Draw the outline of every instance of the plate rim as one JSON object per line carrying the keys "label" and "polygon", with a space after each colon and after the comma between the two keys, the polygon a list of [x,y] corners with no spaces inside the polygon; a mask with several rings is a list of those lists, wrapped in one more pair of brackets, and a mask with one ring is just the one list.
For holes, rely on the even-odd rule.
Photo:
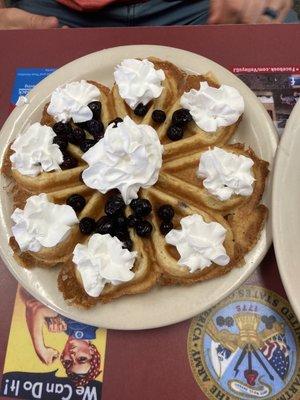
{"label": "plate rim", "polygon": [[[218,70],[237,81],[242,85],[247,93],[247,96],[252,97],[258,107],[266,117],[264,123],[268,128],[269,145],[272,147],[273,161],[278,141],[278,136],[273,123],[268,114],[253,92],[236,76],[224,67],[214,61],[195,53],[178,48],[165,46],[149,45],[131,45],[127,46],[119,46],[101,50],[91,53],[67,63],[36,85],[29,95],[29,99],[34,98],[41,88],[47,84],[55,73],[55,77],[67,68],[71,68],[80,61],[94,57],[100,54],[108,54],[112,52],[116,52],[120,49],[124,50],[128,49],[128,53],[141,50],[150,54],[160,51],[164,51],[174,53],[175,58],[179,51],[183,55],[199,59],[199,63],[204,62],[209,63],[212,71]],[[246,280],[260,263],[269,249],[272,239],[271,232],[267,232],[266,237],[266,243],[265,247],[257,257],[255,261],[250,264],[247,270],[227,289],[215,299],[207,302],[205,307],[198,311],[200,313],[212,307],[231,293]],[[19,283],[22,286],[32,295],[44,304],[53,309],[57,312],[71,318],[75,318],[67,302],[64,310],[48,301],[47,297],[43,297],[30,284],[20,280],[16,268],[13,268],[7,260],[4,247],[0,242],[0,255],[5,265]],[[174,317],[158,324],[147,324],[122,327],[116,323],[107,324],[103,327],[111,329],[136,330],[143,329],[150,329],[174,324],[193,317],[195,314],[193,311],[192,315],[188,313],[183,317],[179,318]],[[2,126],[1,133],[7,130],[9,125],[13,125],[30,104],[18,110],[17,106],[11,113]],[[0,161],[2,165],[4,150],[1,145],[5,139],[3,133],[0,137]],[[92,325],[96,323],[84,318],[80,321]],[[0,216],[3,221],[3,207],[0,207]],[[272,174],[270,174],[270,185],[271,187]],[[227,276],[235,271],[233,269]],[[64,81],[69,81],[69,79],[64,79]],[[272,207],[271,202],[270,200],[270,207]]]}
{"label": "plate rim", "polygon": [[282,168],[286,163],[288,156],[286,153],[287,149],[291,149],[291,140],[298,132],[294,129],[293,129],[297,122],[297,116],[300,115],[300,101],[298,100],[291,113],[286,124],[285,128],[279,143],[276,154],[273,170],[273,184],[271,201],[273,210],[272,217],[272,231],[275,255],[280,276],[288,298],[297,317],[300,321],[300,295],[299,293],[298,304],[294,294],[294,292],[290,284],[290,275],[285,272],[285,266],[287,263],[287,259],[284,253],[284,251],[280,244],[281,238],[282,225],[281,220],[278,216],[282,208],[281,204],[284,196],[282,196],[283,186],[281,178],[283,169]]}

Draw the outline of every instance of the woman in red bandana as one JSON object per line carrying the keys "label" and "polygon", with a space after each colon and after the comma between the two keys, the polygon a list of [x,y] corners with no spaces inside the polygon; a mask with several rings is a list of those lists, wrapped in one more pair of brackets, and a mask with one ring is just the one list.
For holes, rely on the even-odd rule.
{"label": "woman in red bandana", "polygon": [[154,26],[163,25],[195,25],[207,23],[217,24],[226,23],[264,23],[297,22],[297,15],[291,11],[293,0],[170,0],[46,0],[0,0],[0,29],[37,28],[77,27],[140,26],[150,25]]}

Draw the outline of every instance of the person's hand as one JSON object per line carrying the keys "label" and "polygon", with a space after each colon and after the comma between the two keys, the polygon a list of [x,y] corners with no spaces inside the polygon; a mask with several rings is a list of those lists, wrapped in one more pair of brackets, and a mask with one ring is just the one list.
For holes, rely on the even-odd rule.
{"label": "person's hand", "polygon": [[29,13],[20,9],[14,8],[0,8],[0,29],[43,29],[58,28],[59,24],[57,17],[48,17]]}
{"label": "person's hand", "polygon": [[67,329],[67,325],[65,321],[59,316],[55,317],[52,317],[48,319],[47,324],[49,332],[56,333],[65,332]]}
{"label": "person's hand", "polygon": [[48,365],[53,363],[59,356],[59,352],[57,350],[50,347],[45,347],[43,350],[38,353],[38,355],[42,362]]}
{"label": "person's hand", "polygon": [[279,23],[283,22],[287,15],[293,4],[293,0],[218,0],[211,0],[210,11],[210,16],[208,22],[212,24],[225,24],[244,23],[248,24],[259,23]]}

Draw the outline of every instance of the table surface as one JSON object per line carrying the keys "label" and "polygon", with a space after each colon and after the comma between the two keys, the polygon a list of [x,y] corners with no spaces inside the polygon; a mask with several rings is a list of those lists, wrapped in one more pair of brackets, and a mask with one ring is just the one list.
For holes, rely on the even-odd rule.
{"label": "table surface", "polygon": [[[10,112],[10,97],[16,69],[22,67],[59,67],[72,60],[92,52],[115,46],[134,44],[150,44],[171,46],[194,52],[209,58],[228,68],[235,66],[275,66],[300,65],[300,54],[293,45],[300,42],[300,28],[296,25],[288,26],[231,26],[135,28],[80,29],[29,31],[0,31],[0,127]],[[189,326],[187,321],[167,328],[140,332],[126,332],[110,331],[108,337],[103,394],[103,399],[172,399],[201,399],[200,391],[191,374],[186,352],[186,345],[179,345],[179,338],[187,334]],[[16,282],[0,260],[0,371],[2,371],[16,287]],[[273,290],[285,297],[284,291],[280,280],[272,248],[262,264],[250,279],[251,282]],[[169,369],[175,364],[181,367]],[[165,385],[171,379],[172,384]]]}

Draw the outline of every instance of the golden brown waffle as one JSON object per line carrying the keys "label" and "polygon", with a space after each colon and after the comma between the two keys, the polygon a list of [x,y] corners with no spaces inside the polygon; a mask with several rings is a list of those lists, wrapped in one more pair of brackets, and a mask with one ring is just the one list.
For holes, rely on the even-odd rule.
{"label": "golden brown waffle", "polygon": [[[37,253],[20,253],[16,242],[12,238],[11,245],[15,252],[15,256],[22,265],[29,266],[33,265],[50,266],[58,263],[62,264],[58,280],[58,285],[66,300],[78,306],[89,307],[99,301],[104,303],[125,295],[146,292],[157,283],[161,285],[188,284],[213,278],[226,274],[233,268],[243,265],[245,255],[258,241],[267,216],[267,208],[260,203],[268,172],[268,163],[259,159],[251,149],[245,149],[243,144],[227,145],[228,141],[234,133],[239,122],[229,127],[221,128],[215,133],[207,133],[198,128],[193,121],[186,126],[184,139],[171,143],[166,134],[174,111],[180,108],[180,98],[183,93],[193,88],[198,89],[202,81],[207,81],[210,86],[219,87],[218,83],[212,74],[200,75],[189,75],[169,62],[150,57],[156,69],[163,69],[165,73],[164,90],[159,98],[151,102],[145,117],[137,117],[119,95],[117,85],[113,86],[112,91],[98,83],[92,81],[101,91],[102,114],[101,118],[105,126],[114,118],[128,115],[137,122],[150,124],[157,130],[164,149],[163,163],[158,181],[154,186],[139,193],[140,197],[148,199],[153,207],[153,211],[147,218],[153,224],[153,231],[150,238],[140,238],[132,228],[130,234],[138,256],[133,268],[135,275],[131,281],[117,286],[107,284],[98,298],[89,297],[83,288],[81,278],[71,260],[71,255],[76,244],[85,242],[90,238],[80,233],[78,226],[74,227],[69,238],[54,248],[43,250]],[[178,265],[179,255],[175,247],[167,244],[159,229],[160,221],[155,210],[162,204],[170,204],[175,208],[174,227],[179,228],[181,218],[194,214],[200,214],[206,222],[216,221],[226,229],[225,249],[231,260],[229,264],[224,267],[213,264],[205,269],[190,273],[188,269]],[[69,170],[42,174],[35,178],[25,177],[12,170],[9,161],[4,164],[3,172],[11,175],[15,184],[14,204],[21,206],[29,195],[43,192],[48,194],[49,199],[57,203],[64,203],[69,195],[75,193],[81,194],[88,200],[86,206],[78,216],[80,220],[84,215],[97,219],[104,214],[104,205],[108,195],[103,196],[96,191],[88,188],[82,183],[81,174],[86,165],[81,159],[82,151],[77,147],[69,143],[68,150],[79,162],[78,167]],[[201,153],[214,144],[228,151],[250,157],[254,161],[253,172],[255,179],[253,194],[249,197],[235,196],[223,203],[208,193],[203,186],[202,181],[195,176]],[[164,110],[167,115],[166,121],[160,126],[156,125],[151,118],[154,109]],[[47,113],[46,105],[41,123],[53,126],[54,121]]]}
{"label": "golden brown waffle", "polygon": [[164,88],[159,98],[153,100],[149,105],[147,114],[143,117],[136,116],[133,111],[120,96],[117,85],[115,83],[112,89],[112,95],[115,113],[115,117],[119,117],[123,118],[128,114],[135,122],[152,125],[155,129],[157,127],[151,117],[153,111],[157,109],[167,112],[172,107],[175,97],[176,99],[181,91],[182,82],[183,83],[186,76],[185,72],[181,70],[173,64],[167,61],[163,61],[154,57],[150,57],[147,59],[154,64],[155,69],[162,69],[165,74],[165,79],[162,83]]}
{"label": "golden brown waffle", "polygon": [[[70,169],[50,172],[51,173],[44,172],[35,177],[23,175],[16,170],[11,168],[9,157],[13,152],[8,148],[2,170],[2,172],[12,179],[13,183],[12,189],[14,206],[23,208],[27,198],[35,194],[46,193],[49,201],[59,204],[65,204],[67,198],[72,194],[77,193],[83,195],[87,200],[86,205],[77,217],[80,219],[86,216],[98,218],[100,205],[104,202],[104,196],[85,186],[81,179],[81,173],[86,168],[86,164],[80,156],[84,153],[76,145],[69,143],[67,150],[78,162],[78,166]],[[58,264],[66,262],[70,257],[76,244],[85,238],[81,233],[77,224],[71,228],[70,233],[67,238],[56,246],[51,248],[44,248],[38,252],[21,252],[14,238],[11,238],[10,243],[14,251],[15,258],[22,266],[29,267],[37,265],[43,267],[51,267]],[[102,105],[101,118],[105,128],[111,119],[110,90],[104,86],[93,81],[88,81],[98,87],[101,92],[101,101]],[[43,112],[41,123],[52,127],[55,122],[51,116],[47,113],[47,104]]]}

